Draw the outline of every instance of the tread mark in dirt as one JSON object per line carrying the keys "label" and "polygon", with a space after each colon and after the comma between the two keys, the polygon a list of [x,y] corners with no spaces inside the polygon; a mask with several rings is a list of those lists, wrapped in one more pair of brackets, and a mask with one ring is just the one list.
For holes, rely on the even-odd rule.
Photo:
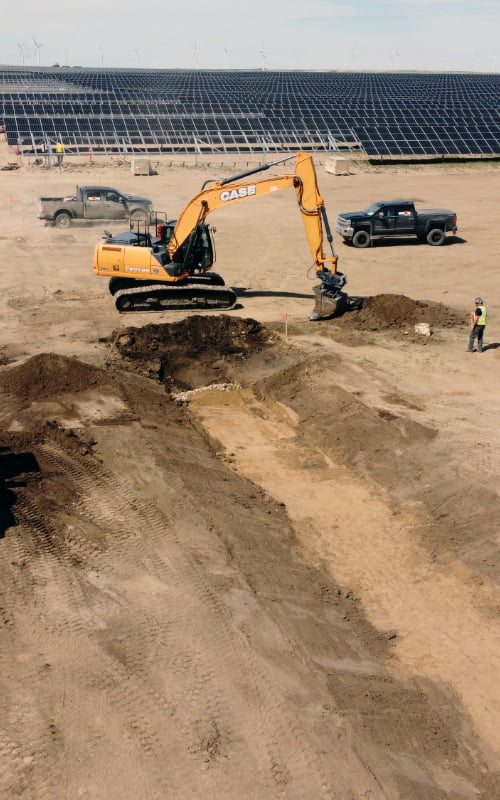
{"label": "tread mark in dirt", "polygon": [[[163,572],[162,578],[167,585],[178,585],[183,594],[193,598],[185,606],[181,625],[187,630],[192,629],[199,605],[210,606],[217,621],[210,632],[210,647],[228,664],[233,664],[237,674],[245,674],[253,685],[258,702],[257,718],[251,724],[262,731],[262,744],[267,754],[264,759],[268,769],[259,769],[261,779],[274,796],[281,796],[283,771],[288,772],[295,787],[310,785],[311,773],[318,776],[317,797],[328,796],[327,779],[298,722],[291,719],[276,697],[275,687],[269,683],[248,645],[241,641],[241,653],[234,652],[233,633],[229,628],[227,607],[221,602],[196,565],[181,549],[181,538],[165,516],[148,502],[134,496],[129,487],[98,465],[87,461],[81,466],[52,444],[45,444],[41,449],[46,459],[53,462],[57,469],[69,474],[82,494],[76,509],[99,526],[104,522],[114,539],[111,550],[134,547],[140,554],[144,535],[162,551],[155,559],[157,569]],[[194,625],[191,641],[203,642],[204,666],[200,672],[199,653],[192,654],[194,670],[191,686],[191,699],[188,707],[183,693],[184,735],[192,737],[192,724],[197,723],[206,729],[214,722],[219,730],[225,730],[224,718],[229,718],[227,692],[223,689],[215,667],[207,665],[207,632]],[[145,743],[152,747],[158,733],[145,730],[141,735]],[[170,559],[167,564],[164,559],[167,541]],[[235,713],[239,703],[235,697],[231,702]],[[269,775],[275,775],[279,783],[269,783]],[[176,707],[178,698],[174,696],[167,700]],[[153,709],[159,704],[156,697],[151,700]],[[244,754],[244,741],[238,748]],[[121,697],[121,703],[125,709],[126,699]],[[134,723],[140,731],[140,720]],[[107,490],[112,485],[113,493]]]}
{"label": "tread mark in dirt", "polygon": [[[37,796],[41,800],[53,800],[57,795],[61,782],[61,772],[57,747],[61,743],[56,743],[55,750],[51,727],[23,692],[22,709],[18,714],[14,724],[8,726],[15,729],[17,743],[12,742],[7,745],[0,746],[1,763],[5,765],[5,773],[0,775],[0,789],[4,790],[1,797],[13,797],[18,795],[20,790],[29,786],[32,780],[31,773],[36,774]],[[31,679],[36,680],[34,671]]]}
{"label": "tread mark in dirt", "polygon": [[[23,750],[20,743],[12,740],[8,735],[6,731],[0,729],[0,788],[1,796],[6,798],[15,796],[23,786],[26,769],[23,759]],[[6,721],[3,719],[2,726],[6,725]]]}

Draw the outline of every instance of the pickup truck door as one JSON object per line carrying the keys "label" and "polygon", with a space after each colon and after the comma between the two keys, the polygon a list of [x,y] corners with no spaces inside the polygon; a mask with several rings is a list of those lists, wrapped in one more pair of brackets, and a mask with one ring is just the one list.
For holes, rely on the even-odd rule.
{"label": "pickup truck door", "polygon": [[406,234],[415,233],[416,228],[415,209],[413,204],[406,204],[395,207],[395,223],[394,228],[396,233]]}
{"label": "pickup truck door", "polygon": [[373,216],[373,233],[377,235],[393,234],[395,225],[395,208],[388,206],[386,206]]}
{"label": "pickup truck door", "polygon": [[383,235],[392,235],[396,236],[399,234],[403,235],[415,232],[415,214],[413,204],[399,204],[401,205],[386,206],[374,216],[373,227],[374,234]]}
{"label": "pickup truck door", "polygon": [[88,189],[90,190],[84,190],[84,217],[87,219],[106,219],[103,198],[103,192],[100,190]]}
{"label": "pickup truck door", "polygon": [[107,190],[103,192],[103,203],[106,215],[105,218],[110,219],[122,219],[128,216],[128,212],[125,197],[116,191]]}

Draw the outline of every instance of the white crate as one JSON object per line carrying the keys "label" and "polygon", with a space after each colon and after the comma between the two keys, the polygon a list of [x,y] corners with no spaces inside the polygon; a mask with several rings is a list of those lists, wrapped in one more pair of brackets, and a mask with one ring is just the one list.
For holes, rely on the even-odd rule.
{"label": "white crate", "polygon": [[150,160],[145,158],[139,158],[133,157],[131,166],[133,175],[139,176],[141,175],[145,175],[149,176],[151,174],[150,165]]}
{"label": "white crate", "polygon": [[331,157],[327,159],[325,165],[325,171],[332,174],[337,175],[350,175],[350,164],[349,160],[341,157]]}

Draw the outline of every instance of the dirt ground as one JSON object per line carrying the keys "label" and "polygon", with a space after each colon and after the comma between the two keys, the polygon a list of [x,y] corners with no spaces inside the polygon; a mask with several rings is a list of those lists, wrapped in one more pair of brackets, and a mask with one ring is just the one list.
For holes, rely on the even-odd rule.
{"label": "dirt ground", "polygon": [[[422,208],[450,207],[458,213],[458,237],[439,248],[409,241],[356,250],[335,240],[353,307],[341,318],[310,323],[315,279],[293,192],[283,192],[215,212],[217,269],[238,292],[240,307],[228,312],[117,313],[104,279],[93,276],[92,254],[104,228],[119,232],[123,223],[75,224],[65,231],[46,226],[37,218],[37,197],[70,193],[75,184],[97,183],[153,198],[155,207],[174,217],[208,178],[222,178],[257,165],[257,159],[162,159],[153,176],[136,177],[122,161],[65,164],[61,171],[30,165],[1,173],[0,386],[0,797],[24,800],[235,800],[320,800],[496,800],[500,795],[500,650],[498,537],[500,453],[500,250],[497,215],[500,170],[496,164],[389,167],[353,164],[351,176],[328,175],[318,155],[315,165],[333,228],[338,212],[358,209],[377,199],[412,199]],[[490,315],[483,354],[466,354],[468,312],[477,294],[484,296]],[[429,322],[431,336],[415,333],[416,322]]]}

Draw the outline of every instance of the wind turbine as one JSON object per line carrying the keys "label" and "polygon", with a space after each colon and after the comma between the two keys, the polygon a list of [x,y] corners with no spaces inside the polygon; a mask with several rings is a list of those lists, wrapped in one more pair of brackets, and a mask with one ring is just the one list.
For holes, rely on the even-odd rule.
{"label": "wind turbine", "polygon": [[135,55],[136,67],[138,67],[138,57],[140,53],[141,52],[137,49],[133,49],[135,50],[133,51]]}
{"label": "wind turbine", "polygon": [[262,58],[262,69],[264,72],[267,68],[266,63],[266,58],[267,58],[265,50],[261,49],[260,52],[260,54]]}
{"label": "wind turbine", "polygon": [[193,54],[193,64],[195,69],[197,69],[199,65],[199,51],[198,47],[197,42],[194,43]]}
{"label": "wind turbine", "polygon": [[24,43],[18,43],[18,48],[19,48],[22,66],[25,66],[25,47]]}
{"label": "wind turbine", "polygon": [[103,68],[104,64],[103,53],[103,49],[101,44],[99,47],[100,58],[101,68]]}
{"label": "wind turbine", "polygon": [[43,43],[38,43],[33,36],[33,41],[35,46],[37,61],[38,66],[40,66],[40,48],[43,47]]}
{"label": "wind turbine", "polygon": [[229,68],[229,61],[228,59],[229,55],[229,51],[226,47],[224,50],[225,58],[225,67],[227,71]]}

